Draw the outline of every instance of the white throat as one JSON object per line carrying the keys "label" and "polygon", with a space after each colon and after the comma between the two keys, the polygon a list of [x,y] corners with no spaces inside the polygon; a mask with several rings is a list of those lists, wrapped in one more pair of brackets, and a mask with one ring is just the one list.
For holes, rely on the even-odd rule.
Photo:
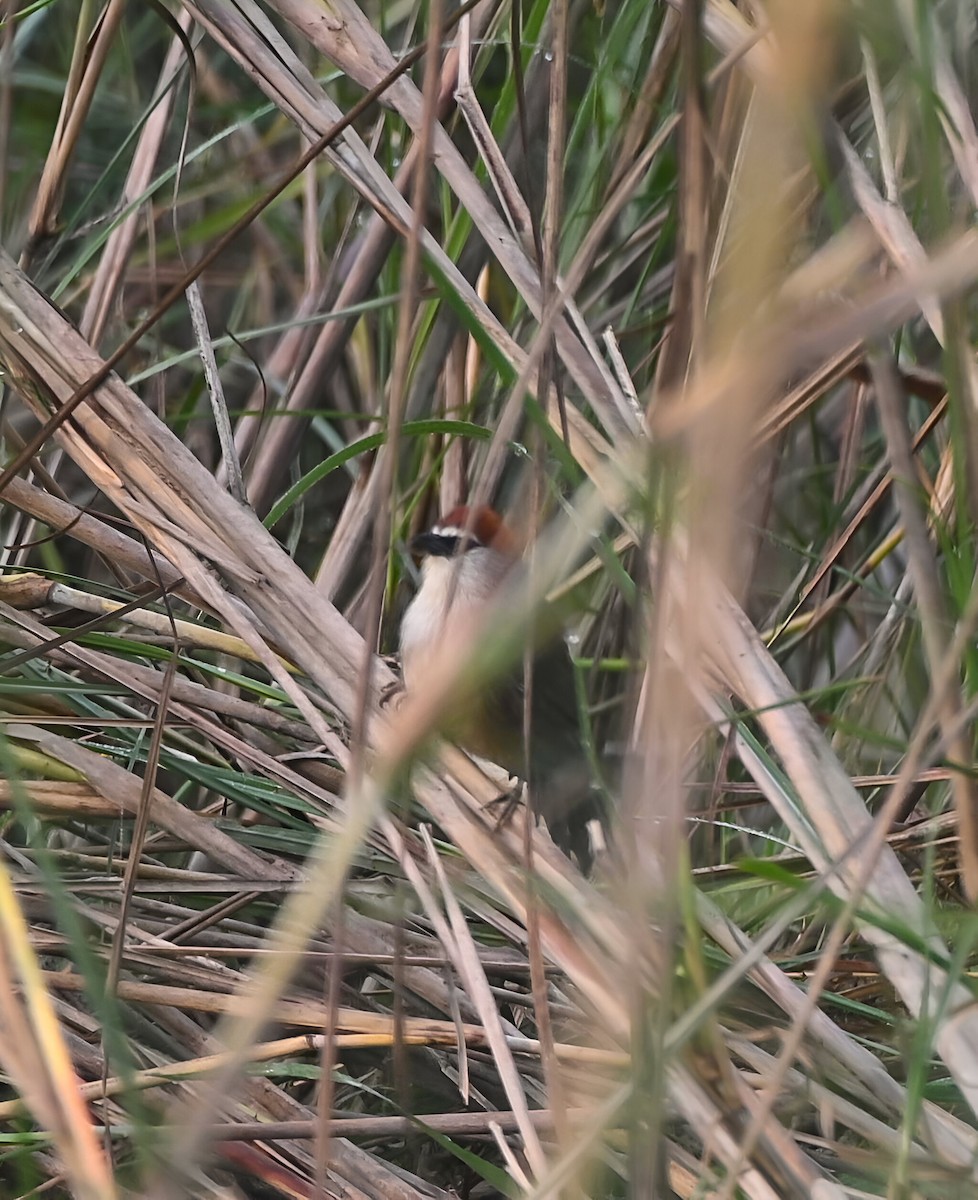
{"label": "white throat", "polygon": [[421,586],[405,612],[401,628],[400,644],[404,682],[409,689],[416,682],[431,654],[443,644],[449,626],[488,600],[513,563],[509,557],[489,548],[473,547],[459,557],[449,558],[434,556],[425,557],[421,570]]}

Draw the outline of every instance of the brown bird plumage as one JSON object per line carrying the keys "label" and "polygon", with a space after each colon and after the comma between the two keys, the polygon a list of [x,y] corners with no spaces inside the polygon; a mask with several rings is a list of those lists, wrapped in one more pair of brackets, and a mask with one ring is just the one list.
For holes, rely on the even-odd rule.
{"label": "brown bird plumage", "polygon": [[[445,734],[476,755],[491,760],[528,784],[533,813],[544,817],[555,841],[586,863],[588,856],[587,824],[590,772],[581,730],[573,666],[563,638],[552,637],[535,647],[532,661],[529,754],[524,748],[525,677],[521,660],[499,678],[460,704],[444,727]],[[462,639],[476,614],[519,569],[519,541],[495,510],[485,506],[471,510],[463,506],[447,514],[412,542],[412,550],[421,556],[421,585],[403,617],[400,642],[404,682],[408,691],[421,686],[433,658],[453,636]]]}

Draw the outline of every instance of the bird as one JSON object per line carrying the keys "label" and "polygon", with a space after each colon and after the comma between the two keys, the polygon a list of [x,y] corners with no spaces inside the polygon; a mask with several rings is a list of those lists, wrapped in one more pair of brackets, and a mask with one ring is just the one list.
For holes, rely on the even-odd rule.
{"label": "bird", "polygon": [[[543,817],[555,843],[587,869],[591,859],[587,822],[594,811],[591,772],[581,722],[574,668],[565,639],[553,630],[548,637],[538,621],[529,636],[534,637],[530,673],[530,745],[524,747],[524,723],[527,679],[522,656],[487,683],[477,685],[454,708],[441,732],[467,751],[502,766],[512,777],[527,784],[530,810],[536,818]],[[444,654],[454,637],[464,643],[483,609],[522,571],[520,539],[493,507],[459,505],[411,540],[410,551],[421,559],[420,586],[405,611],[399,632],[403,684],[407,693],[422,686],[436,654]]]}

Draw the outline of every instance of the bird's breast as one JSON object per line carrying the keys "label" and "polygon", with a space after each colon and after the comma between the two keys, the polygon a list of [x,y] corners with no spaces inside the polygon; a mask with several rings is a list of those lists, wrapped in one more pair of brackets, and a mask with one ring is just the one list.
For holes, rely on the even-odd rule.
{"label": "bird's breast", "polygon": [[401,625],[400,644],[404,682],[408,689],[419,684],[432,666],[433,656],[443,654],[454,639],[460,642],[460,651],[464,649],[468,624],[499,584],[506,561],[491,551],[481,549],[469,553],[461,559],[427,558],[423,564],[421,586],[405,612]]}

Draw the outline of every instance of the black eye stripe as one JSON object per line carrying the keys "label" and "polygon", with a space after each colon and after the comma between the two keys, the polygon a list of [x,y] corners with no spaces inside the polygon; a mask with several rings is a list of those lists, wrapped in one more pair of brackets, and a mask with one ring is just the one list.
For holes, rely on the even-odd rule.
{"label": "black eye stripe", "polygon": [[440,532],[435,529],[415,537],[411,544],[411,549],[416,553],[428,554],[434,557],[444,557],[449,558],[473,548],[480,548],[481,544],[477,539],[471,536],[467,537],[455,530]]}
{"label": "black eye stripe", "polygon": [[452,534],[443,534],[431,533],[432,548],[429,552],[438,556],[449,557],[455,556],[459,551],[463,540],[459,536]]}

